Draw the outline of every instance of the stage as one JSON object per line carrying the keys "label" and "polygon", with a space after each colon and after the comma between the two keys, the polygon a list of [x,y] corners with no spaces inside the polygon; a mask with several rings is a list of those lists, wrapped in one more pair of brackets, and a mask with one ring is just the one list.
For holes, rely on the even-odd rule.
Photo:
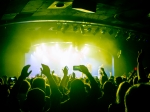
{"label": "stage", "polygon": [[68,66],[69,70],[69,74],[73,74],[71,73],[74,72],[76,73],[76,77],[82,77],[82,73],[77,71],[74,71],[73,68],[74,65],[86,65],[93,76],[98,76],[98,70],[100,66],[103,66],[104,67],[107,74],[109,77],[110,71],[114,76],[114,69],[113,56],[107,51],[98,47],[86,44],[85,44],[81,46],[77,46],[71,42],[47,42],[49,43],[44,43],[38,44],[31,46],[30,50],[29,52],[25,54],[25,65],[29,64],[31,65],[30,70],[32,70],[30,77],[33,77],[38,74],[41,74],[40,67],[41,69],[41,63],[44,64],[48,65],[50,68],[50,69],[55,71],[55,75],[57,75],[60,77],[64,76],[63,75],[62,68],[63,70],[64,66]]}

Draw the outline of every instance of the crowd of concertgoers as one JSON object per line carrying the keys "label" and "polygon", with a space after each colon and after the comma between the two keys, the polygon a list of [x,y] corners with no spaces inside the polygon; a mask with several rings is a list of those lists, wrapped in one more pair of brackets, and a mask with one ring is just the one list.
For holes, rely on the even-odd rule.
{"label": "crowd of concertgoers", "polygon": [[100,78],[96,78],[92,76],[92,75],[88,70],[86,66],[80,64],[80,70],[78,70],[87,76],[84,78],[76,78],[75,73],[68,75],[68,70],[65,66],[63,70],[64,75],[62,79],[54,74],[47,65],[42,64],[41,72],[46,76],[46,78],[42,76],[38,76],[32,79],[28,78],[32,71],[28,72],[30,65],[24,66],[19,77],[17,78],[8,78],[4,76],[0,78],[0,112],[8,112],[6,111],[13,112],[82,112],[80,111],[89,112],[146,112],[150,111],[149,105],[150,97],[150,86],[148,76],[149,73],[144,70],[142,63],[143,59],[143,55],[142,51],[138,53],[137,62],[137,70],[134,70],[129,77],[118,77],[110,76],[109,78],[105,72],[104,68],[100,68]]}

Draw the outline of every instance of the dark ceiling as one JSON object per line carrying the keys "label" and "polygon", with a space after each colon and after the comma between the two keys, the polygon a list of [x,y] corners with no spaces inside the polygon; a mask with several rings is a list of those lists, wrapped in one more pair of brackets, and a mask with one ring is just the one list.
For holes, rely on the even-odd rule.
{"label": "dark ceiling", "polygon": [[[92,14],[77,11],[72,9],[72,0],[64,0],[62,1],[64,2],[71,2],[69,6],[64,8],[57,8],[49,9],[47,8],[55,2],[54,0],[1,0],[0,3],[0,25],[12,22],[38,20],[68,20],[75,21],[90,22],[103,24],[108,25],[121,27],[130,29],[146,33],[149,33],[150,25],[150,17],[149,12],[150,14],[149,1],[147,0],[101,0],[97,0],[97,6],[96,13]],[[61,1],[63,0],[58,0],[56,1]]]}
{"label": "dark ceiling", "polygon": [[[12,46],[17,46],[12,48],[17,49],[22,45],[18,45],[24,43],[29,40],[29,35],[34,33],[33,39],[37,41],[38,35],[42,32],[43,35],[55,35],[56,33],[52,34],[47,32],[52,31],[54,32],[58,30],[59,23],[63,23],[63,25],[69,24],[69,29],[66,28],[68,32],[72,32],[76,29],[74,25],[78,24],[83,25],[83,31],[80,31],[80,33],[88,33],[84,36],[96,34],[95,32],[99,30],[98,27],[101,26],[106,30],[109,31],[113,28],[116,34],[112,35],[114,36],[119,33],[116,32],[122,31],[121,35],[125,36],[124,41],[126,42],[128,36],[132,36],[132,39],[138,41],[140,40],[145,41],[149,39],[150,31],[150,9],[148,0],[96,0],[97,4],[96,13],[88,13],[82,12],[72,9],[72,4],[73,0],[57,0],[58,2],[62,2],[68,5],[68,6],[61,8],[55,7],[51,7],[55,0],[0,0],[0,29],[1,33],[0,44],[1,49],[6,49],[1,51],[2,55],[4,51]],[[130,49],[132,45],[134,50],[134,48],[140,49],[142,45],[138,43],[135,47],[132,41],[130,44],[126,43],[119,45],[118,44],[120,50],[123,45],[128,49]],[[13,44],[11,45],[12,39],[7,38],[14,38]],[[20,36],[24,37],[24,40],[19,38]],[[91,27],[92,29],[91,34],[89,33]],[[15,43],[20,40],[20,43],[17,44]],[[3,63],[7,63],[7,61],[3,61]],[[13,59],[17,58],[14,55]],[[22,36],[21,33],[25,33]],[[132,35],[126,35],[128,34],[134,34]],[[94,40],[94,37],[90,39]],[[15,33],[18,35],[16,37]],[[94,41],[97,42],[97,39]],[[138,37],[134,35],[140,36]],[[147,46],[144,47],[147,48]],[[9,66],[9,61],[8,64]]]}

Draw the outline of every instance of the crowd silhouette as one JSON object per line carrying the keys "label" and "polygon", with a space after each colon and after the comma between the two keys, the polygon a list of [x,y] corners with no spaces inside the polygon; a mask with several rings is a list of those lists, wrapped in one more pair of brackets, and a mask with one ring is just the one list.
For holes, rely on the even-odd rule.
{"label": "crowd silhouette", "polygon": [[96,78],[90,73],[87,67],[83,65],[79,65],[79,71],[87,77],[81,78],[76,78],[75,72],[68,76],[68,69],[66,65],[62,70],[63,72],[63,77],[62,79],[54,74],[47,65],[41,64],[42,67],[41,70],[45,77],[42,75],[37,76],[33,78],[28,78],[32,71],[28,72],[30,65],[24,66],[19,77],[8,78],[7,76],[2,76],[0,79],[0,112],[5,112],[9,111],[14,112],[82,112],[125,112],[146,112],[150,111],[149,105],[150,97],[149,73],[145,71],[142,63],[144,58],[142,51],[139,51],[137,59],[137,70],[133,70],[129,77],[116,77],[112,76],[108,77],[103,67],[100,68],[99,72],[100,78],[96,77]]}

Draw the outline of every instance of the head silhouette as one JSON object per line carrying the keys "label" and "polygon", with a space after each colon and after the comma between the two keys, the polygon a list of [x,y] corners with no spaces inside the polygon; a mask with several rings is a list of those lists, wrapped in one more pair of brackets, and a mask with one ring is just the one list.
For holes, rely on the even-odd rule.
{"label": "head silhouette", "polygon": [[122,81],[122,77],[116,77],[116,83],[118,87],[119,85]]}
{"label": "head silhouette", "polygon": [[38,88],[33,88],[35,89],[30,90],[27,95],[26,104],[30,112],[31,110],[31,112],[38,111],[38,112],[41,111],[42,112],[45,105],[45,92],[42,90]]}
{"label": "head silhouette", "polygon": [[105,95],[109,95],[109,96],[114,93],[114,88],[115,90],[113,83],[109,81],[106,81],[103,86],[103,91]]}
{"label": "head silhouette", "polygon": [[136,77],[138,76],[134,77],[133,82],[133,84],[137,84],[138,82],[138,77]]}
{"label": "head silhouette", "polygon": [[0,79],[0,85],[3,85],[4,83],[3,79],[1,77]]}
{"label": "head silhouette", "polygon": [[19,88],[19,93],[24,94],[26,94],[30,88],[31,86],[29,82],[25,80],[24,80],[21,85],[20,90]]}
{"label": "head silhouette", "polygon": [[80,98],[85,96],[85,87],[83,82],[79,79],[76,79],[72,81],[71,84],[70,95],[70,99],[75,99],[73,98],[77,99],[75,98]]}
{"label": "head silhouette", "polygon": [[150,110],[149,106],[150,102],[149,104],[150,98],[150,84],[142,83],[144,84],[138,84],[134,85],[131,87],[130,87],[126,93],[124,101],[125,105],[126,112],[134,112],[132,111],[137,112],[149,112]]}
{"label": "head silhouette", "polygon": [[128,82],[122,82],[119,86],[117,90],[116,97],[116,102],[119,103],[124,103],[124,97],[127,90],[129,89],[130,85]]}
{"label": "head silhouette", "polygon": [[33,78],[32,87],[33,88],[39,88],[43,90],[45,93],[46,85],[45,80],[43,78],[39,77],[38,77],[34,79]]}

